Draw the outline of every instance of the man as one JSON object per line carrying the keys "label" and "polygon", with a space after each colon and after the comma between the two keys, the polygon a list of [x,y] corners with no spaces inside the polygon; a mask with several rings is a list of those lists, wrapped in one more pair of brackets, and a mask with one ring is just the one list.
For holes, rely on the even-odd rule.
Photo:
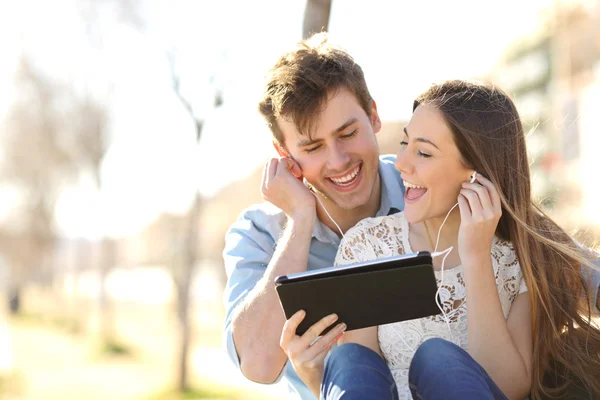
{"label": "man", "polygon": [[226,237],[224,259],[229,279],[224,295],[227,311],[224,331],[227,350],[232,360],[249,380],[271,384],[284,375],[297,398],[314,399],[307,387],[296,375],[279,343],[285,319],[275,290],[274,279],[278,276],[333,265],[341,235],[363,218],[393,214],[403,209],[404,188],[390,156],[379,157],[375,134],[382,128],[376,105],[369,93],[362,70],[347,53],[330,45],[322,32],[299,44],[299,48],[282,56],[270,72],[264,96],[259,108],[272,130],[274,145],[282,159],[270,159],[263,171],[262,194],[267,203],[249,207],[232,226]]}
{"label": "man", "polygon": [[[370,95],[361,69],[347,53],[330,45],[324,32],[302,43],[297,49],[283,56],[271,71],[260,110],[272,129],[275,148],[283,158],[269,160],[263,172],[262,196],[269,202],[248,208],[227,234],[224,258],[229,279],[225,293],[227,312],[225,327],[226,345],[231,358],[247,378],[262,383],[273,383],[284,373],[293,391],[303,399],[315,398],[290,367],[286,367],[287,357],[278,344],[285,320],[273,283],[276,276],[332,266],[340,240],[337,224],[345,232],[363,218],[394,213],[403,209],[404,189],[393,163],[393,157],[383,157],[380,161],[375,134],[382,128],[376,105]],[[331,220],[317,201],[315,194],[331,216]],[[308,189],[303,180],[311,185],[315,195]]]}

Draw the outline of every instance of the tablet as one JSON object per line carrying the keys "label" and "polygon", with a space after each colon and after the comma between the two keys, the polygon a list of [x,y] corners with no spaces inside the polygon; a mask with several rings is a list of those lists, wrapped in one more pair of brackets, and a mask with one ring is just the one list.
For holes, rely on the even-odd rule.
{"label": "tablet", "polygon": [[312,325],[329,314],[336,313],[339,318],[331,327],[325,330],[322,335],[342,321],[347,324],[347,331],[429,316],[441,313],[436,303],[437,284],[432,265],[432,258],[430,252],[420,252],[347,265],[331,267],[276,277],[275,281],[276,289],[287,320],[300,309],[306,310],[306,316],[297,329],[297,334],[301,335]]}

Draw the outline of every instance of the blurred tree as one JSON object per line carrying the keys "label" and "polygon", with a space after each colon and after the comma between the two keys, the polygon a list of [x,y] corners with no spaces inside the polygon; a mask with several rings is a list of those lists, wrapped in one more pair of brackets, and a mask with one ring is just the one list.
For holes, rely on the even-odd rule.
{"label": "blurred tree", "polygon": [[303,26],[303,40],[309,37],[314,33],[328,30],[328,26],[331,9],[331,0],[307,0],[305,8]]}
{"label": "blurred tree", "polygon": [[[75,116],[74,148],[80,168],[84,174],[89,174],[93,179],[98,198],[101,199],[102,185],[101,167],[110,143],[108,127],[108,104],[88,92],[78,97],[77,107],[78,111]],[[139,29],[143,29],[141,16],[136,13],[141,3],[137,0],[120,0],[101,2],[81,1],[75,3],[85,24],[87,40],[90,46],[98,50],[102,50],[105,44],[103,36],[106,27],[102,12],[111,8],[117,15],[117,19],[134,26]],[[99,269],[99,297],[98,295],[100,339],[105,346],[116,343],[113,311],[110,298],[107,289],[107,279],[115,263],[117,246],[114,240],[106,236],[101,227],[97,227],[101,251],[100,259],[97,264]],[[110,94],[112,87],[106,87],[105,90]]]}
{"label": "blurred tree", "polygon": [[[189,355],[191,332],[190,305],[190,286],[194,277],[195,267],[200,257],[198,248],[200,219],[202,204],[202,198],[196,188],[193,201],[185,220],[183,230],[175,229],[172,232],[174,242],[171,272],[176,291],[177,315],[179,324],[180,340],[178,346],[178,358],[177,389],[181,392],[189,391]],[[173,91],[191,119],[194,125],[196,144],[200,144],[204,120],[196,115],[193,105],[182,92],[180,75],[176,67],[175,50],[166,51],[166,57],[168,62]],[[119,3],[117,12],[119,20],[143,33],[148,26],[144,14],[144,2],[137,0],[126,0]],[[217,93],[214,98],[214,106],[219,107],[223,102],[221,94]],[[190,185],[196,184],[190,181]]]}
{"label": "blurred tree", "polygon": [[[196,188],[192,205],[188,212],[183,237],[181,241],[181,246],[175,246],[182,252],[174,256],[174,265],[172,271],[177,294],[177,313],[180,330],[180,339],[178,355],[178,390],[183,393],[189,389],[188,379],[189,375],[189,352],[191,332],[190,307],[190,286],[194,276],[196,264],[200,258],[198,253],[200,217],[202,206],[202,197]],[[194,124],[196,137],[196,146],[200,143],[204,121],[197,116],[192,105],[182,93],[180,83],[180,77],[176,67],[174,51],[166,52],[169,63],[173,90]],[[214,107],[220,107],[223,102],[221,93],[217,91],[214,97]]]}
{"label": "blurred tree", "polygon": [[[73,130],[71,151],[81,174],[91,175],[95,188],[97,197],[101,199],[102,183],[101,166],[109,146],[108,115],[107,105],[88,93],[76,97],[73,111]],[[110,297],[107,291],[107,278],[114,265],[116,257],[116,247],[113,239],[107,237],[101,227],[96,227],[99,234],[99,241],[101,245],[100,259],[98,264],[99,272],[99,293],[98,300],[100,312],[100,340],[105,344],[115,342],[114,321]],[[87,260],[91,260],[91,253]]]}
{"label": "blurred tree", "polygon": [[19,311],[21,289],[27,280],[35,278],[48,285],[52,280],[54,271],[51,264],[52,247],[55,241],[54,218],[56,201],[63,186],[76,177],[74,162],[67,148],[66,131],[64,123],[67,110],[65,99],[69,96],[69,90],[62,85],[50,82],[38,71],[27,57],[23,56],[20,61],[14,81],[17,88],[17,97],[8,114],[1,139],[4,152],[0,172],[4,186],[12,188],[18,194],[16,202],[4,226],[2,249],[10,264],[9,307],[13,313]]}

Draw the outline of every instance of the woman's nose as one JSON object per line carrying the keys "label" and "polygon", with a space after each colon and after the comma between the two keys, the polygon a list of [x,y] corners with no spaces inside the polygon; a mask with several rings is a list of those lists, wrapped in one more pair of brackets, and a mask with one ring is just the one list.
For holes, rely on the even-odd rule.
{"label": "woman's nose", "polygon": [[409,159],[409,157],[404,150],[405,149],[402,149],[397,153],[396,160],[394,163],[395,168],[402,173],[409,175],[412,173],[413,168],[412,164]]}

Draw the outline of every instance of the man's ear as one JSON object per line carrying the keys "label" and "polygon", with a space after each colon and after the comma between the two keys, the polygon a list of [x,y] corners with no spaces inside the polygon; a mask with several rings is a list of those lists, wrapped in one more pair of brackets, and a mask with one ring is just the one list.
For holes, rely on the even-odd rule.
{"label": "man's ear", "polygon": [[286,150],[286,149],[275,140],[272,141],[274,147],[278,154],[282,157],[290,157],[289,153]]}
{"label": "man's ear", "polygon": [[378,113],[376,103],[374,99],[372,102],[372,107],[370,117],[370,121],[373,128],[373,133],[377,133],[381,130],[382,124]]}

